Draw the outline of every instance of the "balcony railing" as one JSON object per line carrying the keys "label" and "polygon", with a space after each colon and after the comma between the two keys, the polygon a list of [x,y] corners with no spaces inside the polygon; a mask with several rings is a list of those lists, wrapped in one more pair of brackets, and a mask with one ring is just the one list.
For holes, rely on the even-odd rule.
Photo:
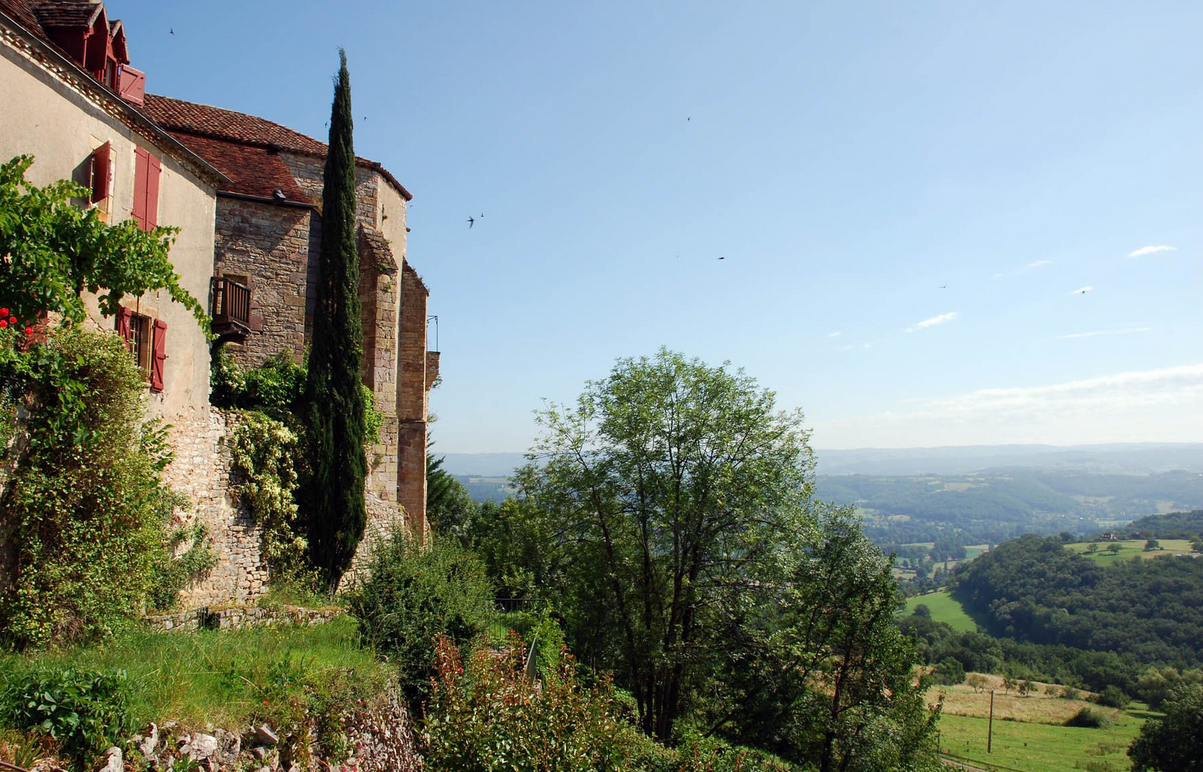
{"label": "balcony railing", "polygon": [[212,306],[212,323],[213,331],[221,340],[243,340],[250,331],[250,312],[251,290],[244,285],[230,280],[224,277],[213,277],[211,288]]}

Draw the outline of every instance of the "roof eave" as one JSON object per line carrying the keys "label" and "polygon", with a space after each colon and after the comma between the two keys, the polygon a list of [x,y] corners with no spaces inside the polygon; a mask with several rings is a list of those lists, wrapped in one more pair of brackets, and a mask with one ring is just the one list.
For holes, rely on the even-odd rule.
{"label": "roof eave", "polygon": [[6,13],[0,10],[0,23],[21,37],[26,44],[55,67],[60,68],[70,74],[75,82],[70,84],[82,91],[89,92],[96,100],[105,102],[111,114],[115,111],[120,113],[118,117],[160,145],[163,149],[171,151],[178,159],[191,165],[216,188],[231,182],[225,175],[174,138],[145,115],[123,100],[117,93],[106,87],[63,52],[26,28]]}

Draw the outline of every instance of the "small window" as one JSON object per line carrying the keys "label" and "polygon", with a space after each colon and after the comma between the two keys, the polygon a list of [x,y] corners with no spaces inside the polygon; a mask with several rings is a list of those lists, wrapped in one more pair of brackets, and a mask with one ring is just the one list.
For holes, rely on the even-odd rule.
{"label": "small window", "polygon": [[90,180],[91,186],[90,203],[99,204],[110,196],[113,178],[113,158],[111,142],[107,142],[93,150],[91,158]]}
{"label": "small window", "polygon": [[158,200],[161,171],[161,161],[143,148],[136,148],[136,155],[133,210],[133,218],[142,230],[149,230],[157,226]]}
{"label": "small window", "polygon": [[138,366],[150,383],[151,391],[158,392],[163,390],[164,383],[165,345],[167,325],[164,321],[134,312],[127,308],[120,308],[116,320],[116,330],[125,342],[127,348],[133,355]]}

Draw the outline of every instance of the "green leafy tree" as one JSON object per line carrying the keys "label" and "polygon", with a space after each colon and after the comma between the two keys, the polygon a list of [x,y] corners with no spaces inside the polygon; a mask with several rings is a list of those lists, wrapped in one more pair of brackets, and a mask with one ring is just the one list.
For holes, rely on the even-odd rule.
{"label": "green leafy tree", "polygon": [[1147,720],[1128,750],[1135,772],[1203,772],[1203,685],[1191,684],[1178,688],[1164,704],[1164,718]]}
{"label": "green leafy tree", "polygon": [[349,76],[344,52],[340,51],[340,67],[331,114],[328,155],[325,162],[321,238],[312,343],[305,392],[307,440],[312,471],[303,502],[308,534],[309,555],[325,589],[333,593],[352,560],[366,526],[364,483],[367,467],[364,447],[366,406],[361,379],[363,340],[360,315],[358,258],[355,225],[355,161]]}
{"label": "green leafy tree", "polygon": [[731,607],[722,596],[739,594],[758,560],[772,552],[778,534],[797,528],[809,498],[811,457],[799,413],[777,412],[774,396],[741,372],[717,367],[662,349],[653,358],[621,359],[606,380],[590,382],[574,407],[552,406],[538,417],[545,433],[517,479],[529,498],[555,522],[550,531],[561,534],[570,558],[566,583],[586,607],[587,624],[573,626],[605,632],[593,640],[576,639],[585,659],[616,669],[620,683],[634,694],[643,731],[665,740],[671,737],[674,723],[695,692],[707,653],[721,656],[721,650],[702,648],[719,615]]}
{"label": "green leafy tree", "polygon": [[31,321],[45,312],[58,312],[69,322],[78,323],[87,316],[82,294],[86,291],[97,295],[101,311],[108,316],[117,313],[122,297],[161,289],[189,309],[206,330],[209,322],[202,305],[181,286],[168,255],[178,229],[159,227],[143,232],[131,220],[111,226],[101,221],[94,209],[82,209],[71,202],[87,195],[85,188],[64,180],[40,188],[26,181],[25,174],[35,160],[26,154],[0,165],[0,301],[19,319]]}
{"label": "green leafy tree", "polygon": [[479,506],[472,498],[465,486],[452,475],[442,468],[445,458],[441,456],[437,457],[428,451],[426,459],[427,493],[426,511],[427,517],[436,533],[459,536],[463,536],[468,525],[474,518]]}

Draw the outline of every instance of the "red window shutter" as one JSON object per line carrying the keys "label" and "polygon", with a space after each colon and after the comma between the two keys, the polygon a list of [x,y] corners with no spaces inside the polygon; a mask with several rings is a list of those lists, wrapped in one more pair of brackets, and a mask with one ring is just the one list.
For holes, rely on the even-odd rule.
{"label": "red window shutter", "polygon": [[148,153],[148,180],[146,197],[145,220],[146,224],[145,228],[148,230],[158,225],[158,205],[161,170],[161,160]]}
{"label": "red window shutter", "polygon": [[136,159],[134,189],[132,216],[139,228],[146,230],[146,209],[150,154],[142,148],[135,148]]}
{"label": "red window shutter", "polygon": [[116,318],[116,329],[118,334],[122,339],[128,349],[133,351],[133,332],[131,326],[131,321],[132,313],[130,309],[123,307],[118,310]]}
{"label": "red window shutter", "polygon": [[154,319],[153,352],[150,377],[150,390],[154,392],[161,392],[164,387],[164,365],[166,357],[165,350],[166,330],[167,326],[166,322],[160,319]]}
{"label": "red window shutter", "polygon": [[112,151],[112,144],[108,142],[93,150],[91,166],[91,193],[90,202],[96,203],[108,198],[110,193],[113,174]]}

